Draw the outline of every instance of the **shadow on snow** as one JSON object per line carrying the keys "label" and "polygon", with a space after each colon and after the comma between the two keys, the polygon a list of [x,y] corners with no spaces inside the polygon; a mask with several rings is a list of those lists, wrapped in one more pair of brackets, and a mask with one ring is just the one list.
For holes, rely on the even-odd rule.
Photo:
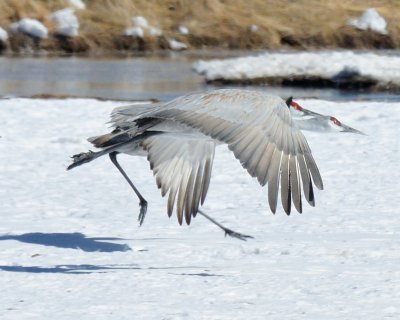
{"label": "shadow on snow", "polygon": [[0,270],[4,271],[15,272],[43,273],[53,273],[76,274],[101,273],[107,272],[111,270],[127,270],[140,269],[142,268],[132,265],[104,265],[106,266],[98,265],[94,265],[83,264],[79,265],[58,265],[50,267],[34,266],[0,266]]}
{"label": "shadow on snow", "polygon": [[[8,265],[0,265],[0,271],[14,272],[27,273],[51,273],[74,274],[106,273],[111,271],[120,270],[171,270],[188,269],[192,270],[197,269],[204,269],[204,267],[196,266],[189,266],[155,267],[140,267],[136,264],[120,265],[101,265],[82,264],[78,265],[58,265],[46,267],[47,266],[34,266]],[[203,277],[216,276],[221,277],[224,275],[219,275],[206,272],[201,272],[197,273],[182,273],[178,274],[174,273],[169,273],[173,275],[194,276],[199,276]]]}
{"label": "shadow on snow", "polygon": [[[10,240],[14,240],[26,243],[36,244],[61,248],[78,249],[88,252],[124,252],[132,249],[126,244],[118,244],[106,241],[121,240],[125,239],[113,237],[87,237],[81,233],[41,233],[27,233],[19,235],[0,235],[0,241]],[[174,266],[152,267],[146,267],[142,268],[135,264],[121,265],[103,265],[78,264],[74,265],[33,266],[11,265],[0,265],[0,271],[35,273],[51,273],[74,274],[106,273],[115,270],[177,270],[182,269],[187,270],[200,269],[204,270],[205,267],[197,266]],[[220,276],[204,272],[197,273],[183,273],[179,275],[192,276]],[[158,239],[148,238],[147,240],[160,240]]]}
{"label": "shadow on snow", "polygon": [[60,248],[79,249],[88,252],[117,252],[115,251],[124,252],[132,249],[126,244],[119,244],[105,241],[110,240],[125,240],[120,238],[106,237],[87,237],[81,233],[37,233],[27,233],[19,235],[6,235],[0,236],[0,241],[5,240],[14,240],[27,243],[38,244],[46,246],[52,246]]}

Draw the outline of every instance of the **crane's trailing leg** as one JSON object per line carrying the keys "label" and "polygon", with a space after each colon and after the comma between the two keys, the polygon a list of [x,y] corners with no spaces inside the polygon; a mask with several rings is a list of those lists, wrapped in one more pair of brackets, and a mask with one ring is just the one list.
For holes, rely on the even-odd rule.
{"label": "crane's trailing leg", "polygon": [[117,156],[118,152],[114,151],[110,153],[109,154],[110,159],[124,177],[138,197],[140,201],[139,203],[140,207],[140,212],[138,218],[139,224],[142,225],[144,221],[146,215],[147,209],[147,202],[134,185],[120,165],[117,160]]}
{"label": "crane's trailing leg", "polygon": [[251,236],[242,234],[234,231],[230,229],[225,227],[209,216],[202,211],[200,210],[198,210],[199,215],[200,214],[213,223],[223,230],[225,232],[225,236],[227,235],[231,237],[232,237],[245,241],[249,238],[254,238]]}

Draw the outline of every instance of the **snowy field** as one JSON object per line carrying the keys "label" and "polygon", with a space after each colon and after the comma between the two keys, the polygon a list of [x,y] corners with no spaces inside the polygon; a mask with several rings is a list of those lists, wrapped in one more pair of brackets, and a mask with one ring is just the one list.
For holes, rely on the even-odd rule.
{"label": "snowy field", "polygon": [[305,108],[336,116],[345,123],[368,134],[364,136],[340,133],[306,133],[323,178],[325,191],[316,191],[316,208],[304,205],[304,213],[287,217],[280,208],[275,216],[268,211],[267,190],[260,187],[242,168],[224,146],[217,149],[212,180],[204,211],[233,229],[256,237],[246,242],[225,237],[219,229],[198,215],[190,227],[179,227],[175,217],[168,220],[166,213],[166,200],[161,198],[146,159],[121,156],[121,163],[149,202],[148,215],[142,227],[137,224],[138,201],[122,177],[106,157],[68,172],[69,156],[90,148],[84,138],[107,131],[105,123],[112,108],[122,103],[91,100],[44,100],[10,99],[0,101],[0,200],[1,204],[0,243],[0,319],[326,319],[400,319],[400,258],[399,165],[400,103],[368,102],[341,103],[316,100],[299,100]]}

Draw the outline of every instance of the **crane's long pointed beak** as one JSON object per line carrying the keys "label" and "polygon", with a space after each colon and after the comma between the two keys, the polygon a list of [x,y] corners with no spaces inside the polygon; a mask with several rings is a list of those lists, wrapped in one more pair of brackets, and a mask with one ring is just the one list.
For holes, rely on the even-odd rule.
{"label": "crane's long pointed beak", "polygon": [[358,130],[343,124],[341,125],[343,129],[342,133],[343,132],[347,132],[359,134],[367,136],[365,135],[368,135]]}

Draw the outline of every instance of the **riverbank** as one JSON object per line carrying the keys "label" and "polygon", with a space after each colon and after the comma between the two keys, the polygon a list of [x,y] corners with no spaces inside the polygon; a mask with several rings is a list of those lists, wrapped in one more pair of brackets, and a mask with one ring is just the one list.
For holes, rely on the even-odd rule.
{"label": "riverbank", "polygon": [[[37,52],[87,54],[131,52],[152,52],[160,50],[204,49],[251,49],[323,49],[330,48],[373,49],[400,49],[400,26],[397,22],[397,14],[400,10],[400,2],[391,0],[345,1],[333,0],[328,3],[312,0],[308,1],[274,0],[267,1],[257,0],[246,2],[237,0],[227,1],[212,0],[198,1],[181,0],[177,1],[120,1],[112,0],[84,1],[85,8],[73,8],[78,24],[75,36],[66,36],[59,33],[56,21],[49,18],[53,12],[72,6],[68,0],[43,1],[23,0],[4,0],[0,6],[0,25],[8,34],[7,40],[0,42],[0,51],[4,53],[33,53]],[[387,23],[387,32],[378,32],[368,29],[362,30],[350,25],[349,21],[358,17],[370,7],[374,7]],[[48,29],[48,36],[41,38],[31,36],[24,33],[11,31],[11,24],[25,18],[36,19]],[[146,23],[133,21],[132,17],[143,17]]]}
{"label": "riverbank", "polygon": [[268,52],[260,54],[227,59],[200,60],[193,65],[195,71],[203,75],[206,82],[210,84],[223,85],[265,85],[299,87],[332,88],[343,90],[383,91],[400,92],[400,57],[398,53],[394,54],[384,53],[343,50],[325,50],[323,51],[307,51],[293,53],[287,52]]}

